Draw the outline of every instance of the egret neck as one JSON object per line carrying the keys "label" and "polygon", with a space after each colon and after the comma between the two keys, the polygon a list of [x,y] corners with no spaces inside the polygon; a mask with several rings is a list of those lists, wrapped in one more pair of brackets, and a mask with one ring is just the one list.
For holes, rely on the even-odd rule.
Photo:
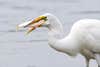
{"label": "egret neck", "polygon": [[48,34],[49,39],[48,37],[49,44],[51,47],[59,51],[60,48],[58,42],[59,44],[59,42],[63,37],[64,32],[63,34],[63,29],[62,25],[58,19],[54,16],[53,17],[53,18],[48,19],[48,23],[49,21],[50,23],[48,26],[49,31]]}
{"label": "egret neck", "polygon": [[70,55],[70,56],[74,56],[77,55],[78,51],[79,51],[77,45],[78,47],[78,44],[76,40],[72,40],[74,39],[69,36],[71,35],[65,36],[63,36],[64,32],[63,34],[63,29],[62,25],[59,20],[55,17],[51,18],[49,18],[48,21],[49,22],[51,23],[48,25],[49,33],[48,32],[49,38],[48,37],[49,41],[49,44],[50,46],[58,51],[66,53]]}

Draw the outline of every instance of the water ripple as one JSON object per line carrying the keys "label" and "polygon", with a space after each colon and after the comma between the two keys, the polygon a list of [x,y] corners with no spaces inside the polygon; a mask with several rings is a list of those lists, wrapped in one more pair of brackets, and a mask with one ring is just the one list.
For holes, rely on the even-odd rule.
{"label": "water ripple", "polygon": [[8,31],[4,30],[0,30],[0,32],[4,33],[15,32],[24,32],[26,30],[18,30],[20,31],[12,30],[6,30]]}
{"label": "water ripple", "polygon": [[76,14],[100,14],[100,11],[79,11],[75,12],[71,12],[69,13]]}
{"label": "water ripple", "polygon": [[6,4],[5,2],[0,2],[0,6]]}
{"label": "water ripple", "polygon": [[23,41],[25,40],[21,41],[0,41],[0,43],[30,43],[37,42],[35,43],[40,42],[46,42],[48,40],[45,39],[43,40],[31,40]]}
{"label": "water ripple", "polygon": [[32,10],[33,8],[29,6],[13,6],[12,9],[19,10]]}

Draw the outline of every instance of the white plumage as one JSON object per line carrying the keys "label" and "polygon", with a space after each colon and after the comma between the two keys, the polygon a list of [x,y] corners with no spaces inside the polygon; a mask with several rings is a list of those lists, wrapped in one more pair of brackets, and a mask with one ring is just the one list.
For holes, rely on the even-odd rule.
{"label": "white plumage", "polygon": [[[41,24],[41,27],[45,27],[48,28],[49,32],[48,30],[49,34],[48,32],[49,37],[48,40],[50,46],[58,51],[66,53],[71,56],[75,56],[79,53],[83,55],[86,59],[87,67],[89,67],[89,60],[91,59],[95,59],[97,62],[99,67],[100,67],[100,20],[92,19],[83,19],[76,22],[73,25],[69,33],[66,37],[61,38],[63,31],[62,24],[60,22],[54,15],[48,13],[46,14],[45,14],[40,17],[39,18],[38,22],[36,20],[38,19],[35,19],[35,21],[28,22],[28,23],[21,24],[17,27],[30,27],[30,26],[34,28],[36,27],[34,26],[32,26],[36,23],[41,22],[43,22],[43,20],[45,19],[43,18],[48,19],[44,21],[45,22]],[[40,27],[40,23],[39,23],[39,27]],[[38,27],[37,25],[36,28],[37,27]]]}

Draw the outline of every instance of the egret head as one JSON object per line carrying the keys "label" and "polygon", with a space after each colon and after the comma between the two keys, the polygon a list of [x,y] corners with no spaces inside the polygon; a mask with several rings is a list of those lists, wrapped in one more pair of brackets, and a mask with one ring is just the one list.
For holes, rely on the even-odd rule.
{"label": "egret head", "polygon": [[33,20],[23,23],[18,25],[17,28],[21,28],[20,27],[24,28],[28,27],[29,30],[28,30],[27,34],[31,32],[37,28],[40,27],[46,27],[50,29],[51,28],[55,28],[55,25],[57,28],[57,22],[56,24],[57,20],[56,17],[53,15],[49,13],[45,13],[47,14],[44,14],[38,17]]}

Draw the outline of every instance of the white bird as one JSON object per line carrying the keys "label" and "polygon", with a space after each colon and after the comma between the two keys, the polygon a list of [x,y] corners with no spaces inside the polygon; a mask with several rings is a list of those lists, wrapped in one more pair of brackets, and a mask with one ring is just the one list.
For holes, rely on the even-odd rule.
{"label": "white bird", "polygon": [[49,35],[48,42],[51,47],[60,52],[66,53],[67,54],[71,56],[75,56],[80,53],[81,54],[86,58],[86,67],[89,67],[89,60],[91,59],[95,59],[97,61],[98,67],[100,67],[100,20],[94,19],[83,19],[78,21],[74,24],[73,25],[69,33],[66,37],[60,38],[61,35],[62,37],[63,31],[62,25],[57,17],[49,13],[45,13],[47,14],[44,14],[31,21],[23,23],[18,25],[18,28],[22,27],[23,28],[27,28],[29,29],[27,33],[29,33],[33,30],[39,27],[43,27],[47,28],[49,33],[47,34]]}

